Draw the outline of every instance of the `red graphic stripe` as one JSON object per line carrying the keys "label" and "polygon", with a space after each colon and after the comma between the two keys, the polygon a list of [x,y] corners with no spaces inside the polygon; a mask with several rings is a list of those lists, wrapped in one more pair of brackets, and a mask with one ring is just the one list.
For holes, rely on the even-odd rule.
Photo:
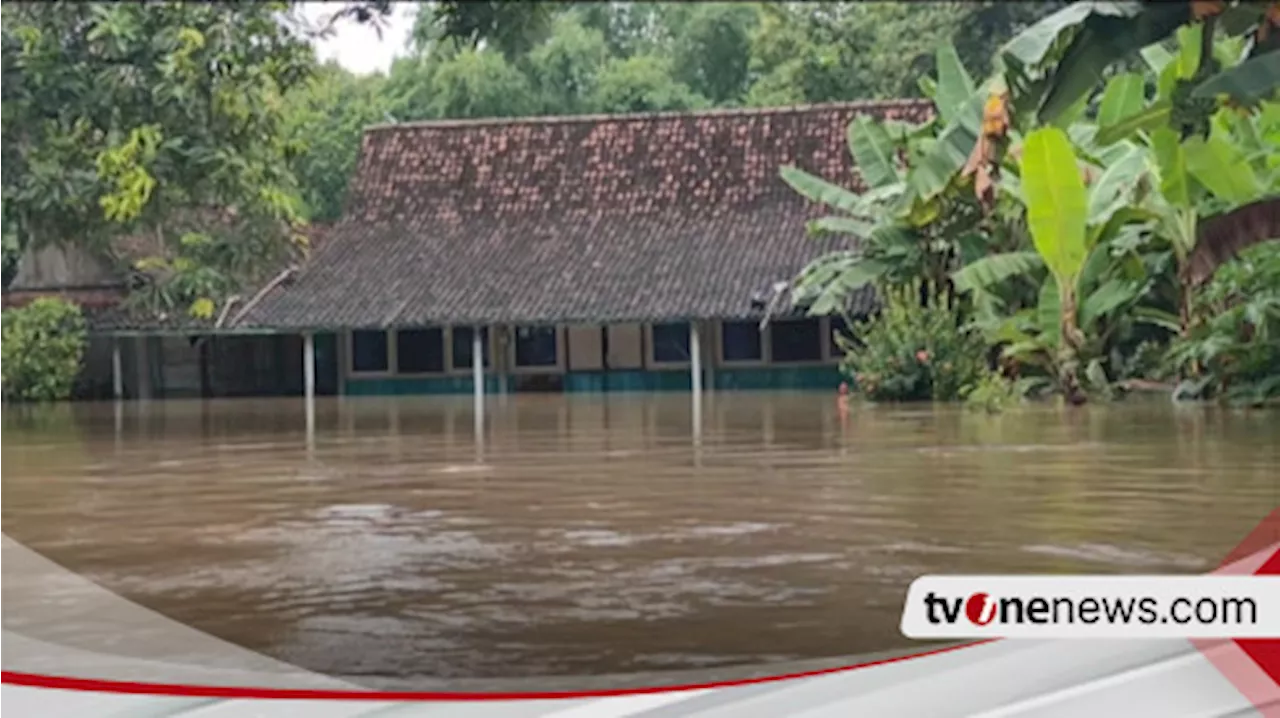
{"label": "red graphic stripe", "polygon": [[[1280,639],[1241,639],[1236,641],[1240,647],[1276,684],[1280,684]],[[1256,571],[1256,575],[1280,575],[1280,550],[1278,550]]]}
{"label": "red graphic stripe", "polygon": [[6,684],[53,689],[123,694],[234,699],[392,701],[490,701],[598,698],[732,687],[827,675],[946,653],[991,642],[998,639],[989,639],[858,664],[789,674],[696,684],[594,690],[590,691],[508,692],[485,693],[475,692],[433,692],[354,690],[296,689],[244,686],[211,686],[121,681],[44,675],[13,671],[0,671],[0,681]]}

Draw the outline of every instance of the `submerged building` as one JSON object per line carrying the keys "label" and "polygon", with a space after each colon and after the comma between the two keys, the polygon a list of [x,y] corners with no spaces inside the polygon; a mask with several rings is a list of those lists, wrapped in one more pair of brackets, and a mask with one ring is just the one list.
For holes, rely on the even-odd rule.
{"label": "submerged building", "polygon": [[[828,211],[800,197],[779,178],[780,168],[792,164],[848,188],[860,186],[846,143],[847,127],[858,114],[917,122],[933,113],[928,101],[889,101],[693,113],[425,122],[367,128],[343,219],[328,230],[307,261],[214,326],[138,324],[108,310],[94,314],[94,336],[114,340],[115,390],[128,395],[210,395],[314,392],[346,395],[546,391],[615,391],[700,388],[737,389],[832,387],[839,381],[833,332],[841,320],[810,316],[776,299],[801,268],[819,254],[848,245],[809,237],[805,222]],[[867,291],[850,309],[856,314],[870,310],[874,295]]]}

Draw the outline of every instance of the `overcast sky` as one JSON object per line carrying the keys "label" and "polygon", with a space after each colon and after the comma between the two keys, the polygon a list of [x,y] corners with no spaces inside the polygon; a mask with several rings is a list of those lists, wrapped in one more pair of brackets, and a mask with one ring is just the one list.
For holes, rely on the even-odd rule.
{"label": "overcast sky", "polygon": [[[333,36],[315,43],[320,61],[334,60],[350,71],[363,74],[388,70],[394,57],[404,54],[418,4],[410,2],[395,2],[392,15],[384,26],[381,39],[371,26],[350,21],[339,23]],[[309,20],[317,21],[331,15],[344,4],[340,2],[303,2],[302,11]]]}

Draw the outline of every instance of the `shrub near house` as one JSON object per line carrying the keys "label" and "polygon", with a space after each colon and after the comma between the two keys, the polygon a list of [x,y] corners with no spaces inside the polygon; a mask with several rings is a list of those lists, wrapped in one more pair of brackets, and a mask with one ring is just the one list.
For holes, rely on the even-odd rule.
{"label": "shrub near house", "polygon": [[69,398],[76,378],[80,370],[87,342],[85,321],[77,305],[55,298],[39,298],[24,307],[7,310],[3,313],[2,340],[0,344],[0,373],[4,400],[9,401],[55,401]]}
{"label": "shrub near house", "polygon": [[986,347],[981,336],[961,328],[961,315],[956,308],[947,306],[944,297],[936,297],[928,306],[921,306],[919,286],[881,289],[886,304],[881,313],[870,320],[855,324],[855,335],[861,339],[857,342],[843,336],[837,340],[845,352],[843,368],[852,375],[860,392],[873,401],[900,401],[923,400],[951,401],[962,399],[969,389],[989,373],[986,363]]}

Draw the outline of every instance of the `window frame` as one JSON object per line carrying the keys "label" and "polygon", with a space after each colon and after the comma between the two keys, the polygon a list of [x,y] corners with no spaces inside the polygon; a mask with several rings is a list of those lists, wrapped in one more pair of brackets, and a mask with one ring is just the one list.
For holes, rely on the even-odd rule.
{"label": "window frame", "polygon": [[[394,371],[396,366],[395,345],[393,330],[370,328],[359,328],[346,331],[346,349],[347,359],[346,364],[347,376],[354,378],[376,378],[391,377],[395,375]],[[387,338],[386,351],[386,368],[382,370],[360,370],[355,367],[355,337],[358,332],[380,332]]]}
{"label": "window frame", "polygon": [[[558,325],[547,325],[513,325],[509,327],[509,339],[506,349],[506,365],[510,374],[555,374],[565,372],[567,364],[568,343],[566,337],[565,327]],[[551,328],[555,337],[556,349],[556,363],[547,365],[522,365],[518,363],[516,348],[518,332],[522,329],[544,329]]]}
{"label": "window frame", "polygon": [[784,318],[780,321],[796,321],[813,320],[818,323],[818,330],[819,350],[817,358],[803,360],[778,362],[773,356],[773,332],[775,321],[771,321],[768,327],[768,338],[767,354],[770,366],[783,367],[798,367],[822,365],[832,363],[827,351],[828,339],[824,339],[824,335],[830,335],[828,317],[824,315],[816,317]]}
{"label": "window frame", "polygon": [[689,330],[689,344],[690,354],[692,354],[692,334],[694,327],[694,322],[690,320],[682,320],[678,321],[652,322],[645,323],[643,336],[644,346],[644,369],[678,369],[691,367],[691,357],[684,360],[670,361],[664,361],[656,359],[653,331],[655,325],[686,324]]}
{"label": "window frame", "polygon": [[733,323],[752,322],[758,329],[760,320],[720,320],[716,322],[715,343],[715,361],[717,366],[730,367],[757,367],[769,365],[769,326],[759,332],[760,340],[760,357],[756,359],[726,359],[724,355],[724,331],[726,323]]}
{"label": "window frame", "polygon": [[493,373],[497,355],[496,350],[496,336],[499,332],[493,327],[486,325],[477,327],[469,325],[452,325],[447,328],[448,342],[446,358],[446,375],[458,376],[463,375],[470,375],[475,367],[470,363],[464,367],[455,367],[453,363],[454,351],[455,331],[459,329],[482,330],[486,336],[484,342],[487,346],[489,359],[488,365],[482,367],[482,373],[487,374]]}
{"label": "window frame", "polygon": [[[425,327],[409,327],[389,331],[392,341],[389,345],[395,360],[392,368],[394,376],[408,378],[437,377],[446,375],[450,357],[451,345],[448,331],[446,327],[438,326],[429,326]],[[441,333],[441,340],[443,365],[440,371],[419,371],[409,372],[401,371],[399,359],[399,336],[402,331],[429,331],[438,329]]]}

